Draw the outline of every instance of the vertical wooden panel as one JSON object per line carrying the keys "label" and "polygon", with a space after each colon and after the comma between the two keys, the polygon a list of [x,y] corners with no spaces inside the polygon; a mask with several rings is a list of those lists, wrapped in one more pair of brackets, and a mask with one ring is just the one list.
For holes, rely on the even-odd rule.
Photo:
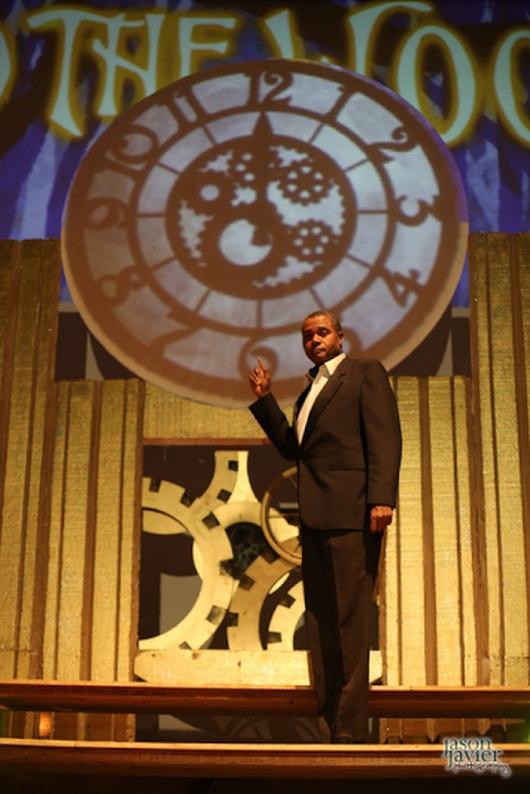
{"label": "vertical wooden panel", "polygon": [[[6,465],[11,399],[11,386],[13,374],[13,352],[16,324],[17,290],[20,277],[19,248],[15,243],[0,242],[0,499],[3,504],[6,486]],[[16,661],[16,652],[11,614],[16,607],[13,601],[8,601],[9,593],[4,590],[5,585],[0,580],[0,623],[6,621],[7,635],[3,635],[0,644],[0,677],[13,677]],[[7,545],[2,521],[0,519],[0,576],[14,578],[10,568],[10,557],[12,550]],[[2,716],[1,730],[3,735],[15,735],[14,727],[11,713],[5,712]]]}
{"label": "vertical wooden panel", "polygon": [[[53,642],[44,647],[53,653],[53,677],[62,680],[87,680],[87,628],[90,624],[91,593],[93,570],[91,563],[93,555],[93,458],[93,430],[96,419],[95,383],[86,382],[61,385],[58,391],[57,420],[58,440],[54,452],[53,479],[52,487],[53,493],[50,526],[50,543],[58,542],[57,550],[50,548],[50,562],[54,564],[53,575],[48,576],[47,600],[51,599],[55,612]],[[86,738],[86,715],[65,714],[58,716],[55,722],[55,738]]]}
{"label": "vertical wooden panel", "polygon": [[92,571],[92,530],[91,521],[93,505],[92,437],[93,433],[95,384],[88,382],[77,382],[70,385],[68,417],[68,430],[65,461],[65,476],[60,485],[62,491],[61,536],[61,567],[59,585],[56,672],[57,678],[65,680],[85,679],[87,666],[82,650],[86,630],[90,621],[86,613],[92,606],[86,601],[87,585],[91,590]]}
{"label": "vertical wooden panel", "polygon": [[110,381],[101,384],[101,409],[100,413],[98,455],[96,463],[97,499],[95,510],[94,582],[92,604],[90,679],[103,681],[130,680],[132,659],[131,650],[131,616],[134,625],[137,609],[135,592],[137,567],[136,553],[139,515],[138,486],[140,479],[139,463],[141,447],[139,416],[141,388],[137,381]]}
{"label": "vertical wooden panel", "polygon": [[477,437],[475,441],[478,455],[477,468],[481,471],[480,490],[477,494],[480,514],[481,531],[484,548],[485,567],[483,573],[487,581],[488,599],[487,609],[488,643],[483,660],[488,683],[499,684],[504,680],[502,665],[504,649],[503,623],[504,619],[503,596],[500,574],[501,570],[500,545],[500,518],[498,508],[498,497],[496,451],[494,426],[495,420],[494,393],[491,370],[492,366],[491,348],[493,343],[489,299],[489,279],[488,275],[490,250],[487,236],[477,234],[470,251],[470,261],[473,266],[472,274],[471,315],[473,410],[476,420],[474,428]]}
{"label": "vertical wooden panel", "polygon": [[122,380],[103,384],[101,404],[97,466],[97,504],[95,510],[95,523],[94,579],[91,632],[91,646],[94,650],[90,660],[90,680],[113,681],[116,672],[118,607],[120,581],[119,559],[122,505],[121,492],[123,457],[123,442],[125,411],[125,384]]}
{"label": "vertical wooden panel", "polygon": [[425,588],[423,559],[423,519],[421,497],[421,451],[420,398],[417,378],[400,378],[398,385],[397,396],[404,441],[400,480],[399,505],[397,517],[399,537],[399,553],[398,564],[400,573],[399,580],[401,613],[400,617],[401,631],[400,663],[399,684],[427,684],[425,661],[426,654],[425,639]]}
{"label": "vertical wooden panel", "polygon": [[[426,684],[425,589],[423,558],[423,520],[421,496],[421,451],[422,447],[420,413],[420,393],[418,379],[401,377],[394,383],[403,433],[403,454],[400,478],[399,501],[394,524],[386,534],[383,625],[386,632],[382,643],[384,653],[387,682],[394,684]],[[392,741],[401,738],[404,732],[404,721],[400,719],[389,719],[379,721],[382,741]],[[426,720],[408,720],[408,731],[418,738],[423,738],[426,732]],[[389,643],[393,639],[395,646]]]}
{"label": "vertical wooden panel", "polygon": [[[138,564],[137,560],[140,510],[139,495],[141,448],[141,398],[143,389],[138,382],[115,381],[101,384],[101,403],[97,467],[97,500],[95,514],[94,578],[91,635],[90,680],[130,680],[132,673],[132,661],[136,645]],[[90,718],[89,737],[95,739],[111,735],[115,738],[131,738],[135,719],[122,714],[112,718],[102,715],[95,715]]]}
{"label": "vertical wooden panel", "polygon": [[39,283],[38,310],[35,317],[36,331],[33,365],[33,381],[34,395],[31,420],[31,444],[28,452],[27,487],[28,504],[27,509],[23,579],[21,597],[19,647],[33,649],[30,654],[19,659],[16,674],[20,678],[33,677],[40,674],[41,656],[41,639],[42,603],[44,592],[45,561],[42,551],[47,541],[48,521],[48,501],[49,475],[48,462],[50,458],[53,423],[51,391],[55,360],[55,348],[57,336],[57,314],[60,265],[58,245],[53,241],[41,244],[34,260],[27,258],[23,247],[24,271],[34,266],[40,273]]}
{"label": "vertical wooden panel", "polygon": [[[49,438],[49,393],[54,362],[59,269],[58,245],[38,241],[28,241],[23,243],[1,243],[0,248],[0,364],[1,382],[0,407],[0,573],[0,675],[26,677],[37,675],[40,669],[39,634],[35,630],[42,591],[39,564],[39,552],[47,526],[45,505],[42,498],[45,476],[43,469]],[[32,719],[24,720],[23,715],[10,723],[11,734],[32,732]]]}
{"label": "vertical wooden panel", "polygon": [[[498,612],[499,592],[498,575],[491,588],[487,572],[492,565],[491,555],[488,556],[488,529],[491,543],[491,525],[496,526],[497,517],[496,510],[495,490],[489,487],[486,499],[485,474],[488,473],[488,482],[492,484],[494,473],[491,446],[487,444],[485,451],[482,436],[483,416],[491,422],[491,395],[488,380],[479,386],[479,372],[488,359],[488,343],[479,350],[478,338],[488,339],[488,316],[486,299],[487,237],[482,234],[470,235],[469,246],[470,289],[470,332],[472,376],[470,381],[471,409],[470,428],[471,432],[470,451],[471,456],[470,483],[472,496],[473,552],[473,566],[475,573],[475,591],[477,602],[475,617],[477,644],[477,684],[492,684],[490,654],[490,648],[499,648],[498,620],[494,628],[490,630],[490,617],[492,609]],[[489,523],[486,527],[486,514],[488,510]],[[496,604],[489,606],[492,599]]]}
{"label": "vertical wooden panel", "polygon": [[460,637],[463,657],[462,661],[461,678],[457,683],[472,686],[477,684],[477,613],[483,609],[483,604],[477,596],[477,568],[474,543],[474,528],[471,504],[471,451],[472,441],[470,433],[470,400],[468,380],[459,376],[451,380],[451,396],[453,420],[454,468],[455,474],[455,514],[457,533],[460,609],[459,607]]}
{"label": "vertical wooden panel", "polygon": [[494,392],[495,419],[494,423],[497,463],[500,524],[500,543],[502,566],[504,649],[504,684],[526,683],[528,672],[528,618],[526,596],[526,575],[524,552],[524,536],[519,459],[519,449],[516,380],[519,374],[516,370],[512,293],[510,236],[493,236],[491,255],[489,259],[489,296],[490,306],[492,385]]}
{"label": "vertical wooden panel", "polygon": [[[126,392],[123,455],[123,468],[121,494],[122,518],[119,555],[119,578],[117,640],[115,674],[116,680],[131,680],[133,676],[133,665],[138,646],[140,535],[141,507],[141,487],[143,468],[143,417],[145,394],[145,384],[134,381],[127,381]],[[135,740],[135,715],[116,715],[113,726],[115,739]]]}
{"label": "vertical wooden panel", "polygon": [[434,583],[436,591],[436,610],[437,684],[454,685],[462,683],[463,673],[461,621],[460,607],[461,603],[461,583],[459,549],[459,517],[457,511],[455,484],[455,454],[453,429],[453,411],[450,378],[430,378],[429,383],[429,426],[432,480]]}
{"label": "vertical wooden panel", "polygon": [[521,461],[524,457],[519,430],[519,424],[526,395],[521,397],[521,375],[526,367],[517,352],[516,338],[521,338],[521,311],[514,313],[514,305],[519,305],[520,294],[514,295],[515,269],[518,276],[518,263],[512,252],[513,242],[508,235],[496,234],[481,242],[487,246],[486,256],[477,261],[473,281],[473,295],[476,308],[476,324],[473,328],[474,368],[473,376],[475,403],[479,408],[480,423],[479,427],[484,477],[485,507],[484,519],[488,561],[487,570],[489,598],[489,630],[491,667],[491,682],[508,684],[525,683],[528,679],[528,549],[524,528],[524,490],[528,485],[521,480]]}
{"label": "vertical wooden panel", "polygon": [[[1,243],[0,248],[0,329],[2,333],[0,348],[1,383],[0,402],[0,492],[3,502],[8,497],[7,467],[11,398],[11,384],[13,376],[13,351],[16,327],[17,290],[20,277],[19,248],[12,244]],[[5,677],[14,676],[16,647],[15,636],[15,617],[17,580],[16,575],[17,568],[12,568],[13,556],[16,560],[20,552],[18,544],[13,548],[11,535],[16,534],[20,527],[4,527],[3,509],[0,518],[0,625],[0,676]]]}
{"label": "vertical wooden panel", "polygon": [[[475,586],[473,572],[472,517],[470,508],[469,407],[465,379],[436,377],[429,379],[429,400],[430,468],[433,514],[433,531],[434,579],[436,594],[437,676],[436,683],[443,685],[463,685],[471,677],[472,683],[476,683]],[[468,721],[467,726],[460,718],[431,720],[429,724],[431,737],[459,735],[467,730],[477,730],[476,721]]]}
{"label": "vertical wooden panel", "polygon": [[[385,591],[385,627],[396,626],[392,634],[399,644],[390,657],[389,653],[388,634],[382,644],[387,661],[388,683],[409,684],[413,682],[426,683],[425,656],[425,591],[423,573],[423,516],[418,507],[421,503],[421,449],[420,398],[417,378],[398,378],[396,384],[396,393],[403,435],[403,454],[401,468],[398,506],[396,512],[395,531],[387,533],[387,557],[385,568],[389,566],[391,559],[396,563],[396,600],[392,602],[390,591]],[[391,741],[402,738],[404,720],[381,720],[381,733],[384,740]],[[414,721],[409,724],[412,731],[425,732],[425,721]],[[393,672],[388,665],[392,659],[397,665]],[[412,570],[416,573],[413,577],[407,574]],[[385,580],[392,584],[392,575]]]}
{"label": "vertical wooden panel", "polygon": [[30,257],[28,268],[24,268],[24,277],[20,277],[17,299],[18,311],[13,342],[13,369],[11,381],[11,393],[17,397],[11,400],[5,452],[5,476],[0,518],[2,530],[0,552],[0,600],[7,607],[0,623],[0,648],[14,650],[12,671],[8,674],[16,676],[17,658],[19,651],[20,613],[27,525],[28,495],[28,470],[31,451],[33,424],[32,420],[35,396],[34,387],[34,356],[37,339],[37,328],[34,318],[39,302],[40,275],[37,258]]}
{"label": "vertical wooden panel", "polygon": [[[512,238],[513,254],[511,258],[511,276],[514,343],[515,379],[520,470],[520,480],[522,488],[522,523],[524,535],[524,552],[526,575],[526,605],[527,615],[530,616],[530,233],[518,235]],[[527,673],[530,677],[530,649],[527,653],[529,668]]]}
{"label": "vertical wooden panel", "polygon": [[51,492],[50,523],[47,552],[47,586],[45,596],[42,661],[42,675],[44,679],[52,680],[57,678],[57,665],[59,636],[61,580],[63,553],[64,504],[63,500],[66,472],[66,457],[68,444],[70,391],[70,383],[59,383],[55,390],[55,442],[50,477],[52,485]]}
{"label": "vertical wooden panel", "polygon": [[118,599],[118,636],[115,675],[118,680],[130,680],[133,673],[133,662],[137,649],[137,639],[139,600],[139,548],[141,505],[141,484],[143,461],[142,432],[144,397],[144,385],[138,382],[128,381],[126,391],[125,416],[125,428],[123,452],[123,476],[121,492],[122,520],[119,555],[120,571],[120,583]]}
{"label": "vertical wooden panel", "polygon": [[431,451],[429,389],[429,382],[427,378],[419,378],[420,457],[421,463],[421,469],[420,473],[423,535],[423,558],[425,633],[425,675],[427,684],[435,684],[438,676],[437,665],[438,646],[437,641],[437,618],[436,603],[437,599],[435,575],[434,544],[433,485],[432,456]]}

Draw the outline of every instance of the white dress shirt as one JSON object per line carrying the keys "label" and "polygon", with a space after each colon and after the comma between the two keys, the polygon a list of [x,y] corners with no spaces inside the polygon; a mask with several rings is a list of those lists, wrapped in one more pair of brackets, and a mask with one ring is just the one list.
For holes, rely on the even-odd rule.
{"label": "white dress shirt", "polygon": [[307,395],[296,418],[296,430],[299,444],[302,441],[310,412],[318,396],[345,357],[345,353],[339,353],[334,357],[325,362],[320,366]]}

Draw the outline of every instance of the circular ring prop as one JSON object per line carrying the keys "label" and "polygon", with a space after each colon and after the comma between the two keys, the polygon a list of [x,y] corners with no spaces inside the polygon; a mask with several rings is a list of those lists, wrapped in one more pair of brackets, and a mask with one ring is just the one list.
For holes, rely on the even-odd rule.
{"label": "circular ring prop", "polygon": [[[287,482],[293,485],[293,495],[296,499],[296,482],[297,472],[296,467],[291,467],[276,477],[265,492],[260,507],[260,524],[264,535],[268,543],[280,557],[296,566],[300,565],[302,557],[299,537],[298,512],[297,508],[288,512],[283,510],[280,512],[272,507],[272,503],[277,492]],[[296,518],[296,524],[288,521],[287,517],[291,519]]]}

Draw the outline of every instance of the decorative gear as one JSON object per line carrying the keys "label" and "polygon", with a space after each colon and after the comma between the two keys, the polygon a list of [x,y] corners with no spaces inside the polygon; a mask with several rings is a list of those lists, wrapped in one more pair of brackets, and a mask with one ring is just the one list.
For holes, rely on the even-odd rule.
{"label": "decorative gear", "polygon": [[144,476],[142,486],[142,505],[143,531],[158,535],[189,534],[194,541],[194,560],[198,575],[202,581],[201,588],[196,600],[188,613],[175,625],[158,635],[140,640],[139,650],[178,648],[200,648],[207,644],[224,618],[233,594],[234,583],[226,573],[226,568],[234,558],[225,526],[214,515],[215,508],[226,506],[225,500],[235,489],[238,472],[225,464],[238,460],[238,452],[216,454],[216,468],[214,478],[202,496],[193,502],[183,487],[167,481],[156,481]]}
{"label": "decorative gear", "polygon": [[242,149],[241,151],[233,151],[228,172],[228,177],[240,185],[252,186],[255,181],[256,177],[254,166],[254,156],[250,151]]}
{"label": "decorative gear", "polygon": [[303,159],[292,163],[279,175],[279,185],[284,197],[294,203],[305,205],[317,203],[327,196],[332,184],[332,179],[324,174],[311,157],[304,157]]}
{"label": "decorative gear", "polygon": [[337,244],[337,239],[331,227],[322,221],[314,220],[302,221],[291,229],[291,241],[292,245],[291,252],[300,260],[305,261],[309,261],[315,266],[321,264],[328,258],[333,255],[333,250]]}

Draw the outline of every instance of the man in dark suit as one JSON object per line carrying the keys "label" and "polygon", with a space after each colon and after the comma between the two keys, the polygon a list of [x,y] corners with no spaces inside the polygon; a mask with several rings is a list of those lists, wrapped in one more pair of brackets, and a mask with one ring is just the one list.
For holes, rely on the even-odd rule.
{"label": "man in dark suit", "polygon": [[311,381],[296,402],[292,427],[272,395],[270,374],[261,361],[248,378],[257,399],[249,408],[283,457],[297,462],[302,552],[302,572],[306,610],[306,621],[315,688],[324,740],[340,743],[363,742],[368,739],[368,704],[370,621],[373,586],[377,573],[382,533],[391,520],[395,504],[401,453],[401,435],[396,403],[383,366],[376,360],[347,358],[342,351],[343,334],[338,319],[324,310],[307,315],[301,327],[304,351],[314,365],[310,372]]}

